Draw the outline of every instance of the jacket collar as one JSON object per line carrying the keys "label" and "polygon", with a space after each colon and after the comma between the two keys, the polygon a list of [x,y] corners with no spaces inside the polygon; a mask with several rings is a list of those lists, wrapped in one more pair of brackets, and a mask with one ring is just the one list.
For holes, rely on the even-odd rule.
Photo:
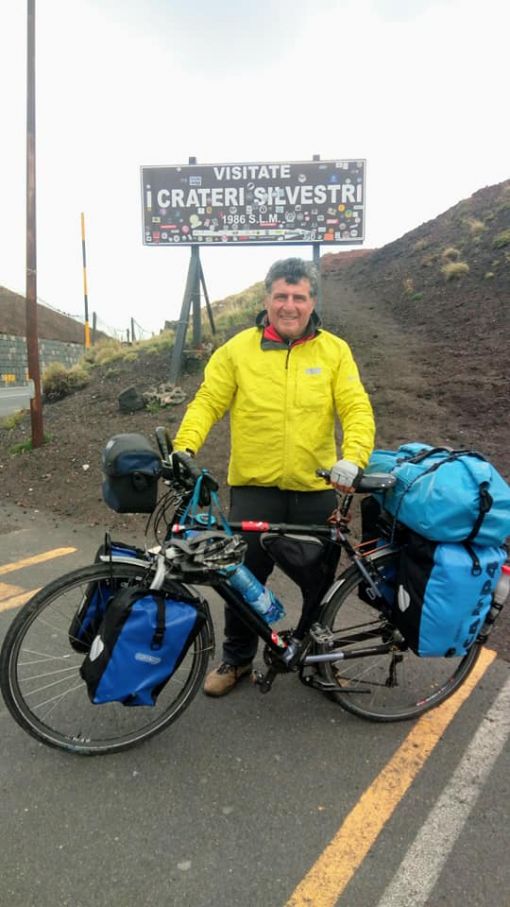
{"label": "jacket collar", "polygon": [[266,309],[256,315],[256,327],[261,330],[261,347],[263,350],[272,349],[288,349],[313,339],[320,331],[321,321],[315,310],[313,310],[305,332],[302,336],[293,340],[286,340],[279,335],[275,329],[269,322]]}

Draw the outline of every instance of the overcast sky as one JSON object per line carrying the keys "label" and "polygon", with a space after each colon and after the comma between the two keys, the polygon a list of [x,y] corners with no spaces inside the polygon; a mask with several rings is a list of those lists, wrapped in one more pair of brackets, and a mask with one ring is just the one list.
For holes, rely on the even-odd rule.
{"label": "overcast sky", "polygon": [[[310,160],[315,153],[326,159],[367,159],[366,247],[381,246],[439,214],[482,187],[510,177],[510,130],[508,116],[508,50],[510,11],[506,0],[238,0],[36,0],[38,296],[68,314],[83,314],[80,212],[86,218],[89,306],[105,324],[125,331],[132,317],[148,331],[159,331],[165,319],[179,316],[190,255],[190,249],[143,247],[140,166],[187,164],[190,155],[205,163]],[[0,0],[0,285],[25,293],[26,4],[21,0]],[[281,248],[204,248],[201,258],[210,298],[219,299],[262,279],[270,263],[283,254]],[[287,253],[313,257],[310,246],[287,249]]]}

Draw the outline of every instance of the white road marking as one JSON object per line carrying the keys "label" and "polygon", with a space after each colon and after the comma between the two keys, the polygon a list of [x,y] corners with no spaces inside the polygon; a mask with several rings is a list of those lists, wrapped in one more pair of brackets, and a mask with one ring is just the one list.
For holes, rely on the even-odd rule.
{"label": "white road marking", "polygon": [[419,907],[427,902],[452,849],[464,826],[479,796],[488,777],[510,734],[510,679],[502,689],[490,710],[484,717],[471,743],[443,793],[437,801],[379,902],[378,907]]}

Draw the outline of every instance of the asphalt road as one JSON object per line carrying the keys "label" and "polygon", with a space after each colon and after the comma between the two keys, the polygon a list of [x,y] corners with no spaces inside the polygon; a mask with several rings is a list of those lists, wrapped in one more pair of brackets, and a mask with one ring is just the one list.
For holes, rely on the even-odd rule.
{"label": "asphalt road", "polygon": [[33,384],[22,386],[12,386],[0,387],[0,419],[12,413],[22,409],[30,409],[30,399],[33,394]]}
{"label": "asphalt road", "polygon": [[[277,678],[271,694],[263,696],[246,681],[224,700],[211,700],[199,694],[175,726],[138,748],[115,756],[88,759],[64,754],[38,743],[19,729],[0,703],[0,727],[2,731],[0,854],[0,903],[14,907],[87,907],[163,905],[269,907],[324,907],[339,904],[349,907],[391,907],[424,904],[440,907],[509,907],[508,808],[510,789],[509,664],[494,658],[461,706],[452,701],[414,724],[376,725],[351,716],[318,692],[303,687],[294,675]],[[0,633],[2,638],[22,596],[61,574],[91,561],[103,533],[0,506]],[[36,564],[20,565],[22,559],[63,548],[76,549]],[[278,578],[277,591],[285,597],[290,619],[295,609],[286,581]],[[218,640],[222,630],[221,607],[213,603]]]}

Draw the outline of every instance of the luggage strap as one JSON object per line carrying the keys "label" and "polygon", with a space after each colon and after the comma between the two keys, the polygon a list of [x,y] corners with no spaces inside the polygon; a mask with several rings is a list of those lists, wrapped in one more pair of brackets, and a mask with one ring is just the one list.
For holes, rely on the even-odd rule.
{"label": "luggage strap", "polygon": [[156,628],[150,646],[151,650],[156,650],[161,648],[163,643],[166,626],[166,613],[165,602],[162,596],[155,596],[157,605]]}

